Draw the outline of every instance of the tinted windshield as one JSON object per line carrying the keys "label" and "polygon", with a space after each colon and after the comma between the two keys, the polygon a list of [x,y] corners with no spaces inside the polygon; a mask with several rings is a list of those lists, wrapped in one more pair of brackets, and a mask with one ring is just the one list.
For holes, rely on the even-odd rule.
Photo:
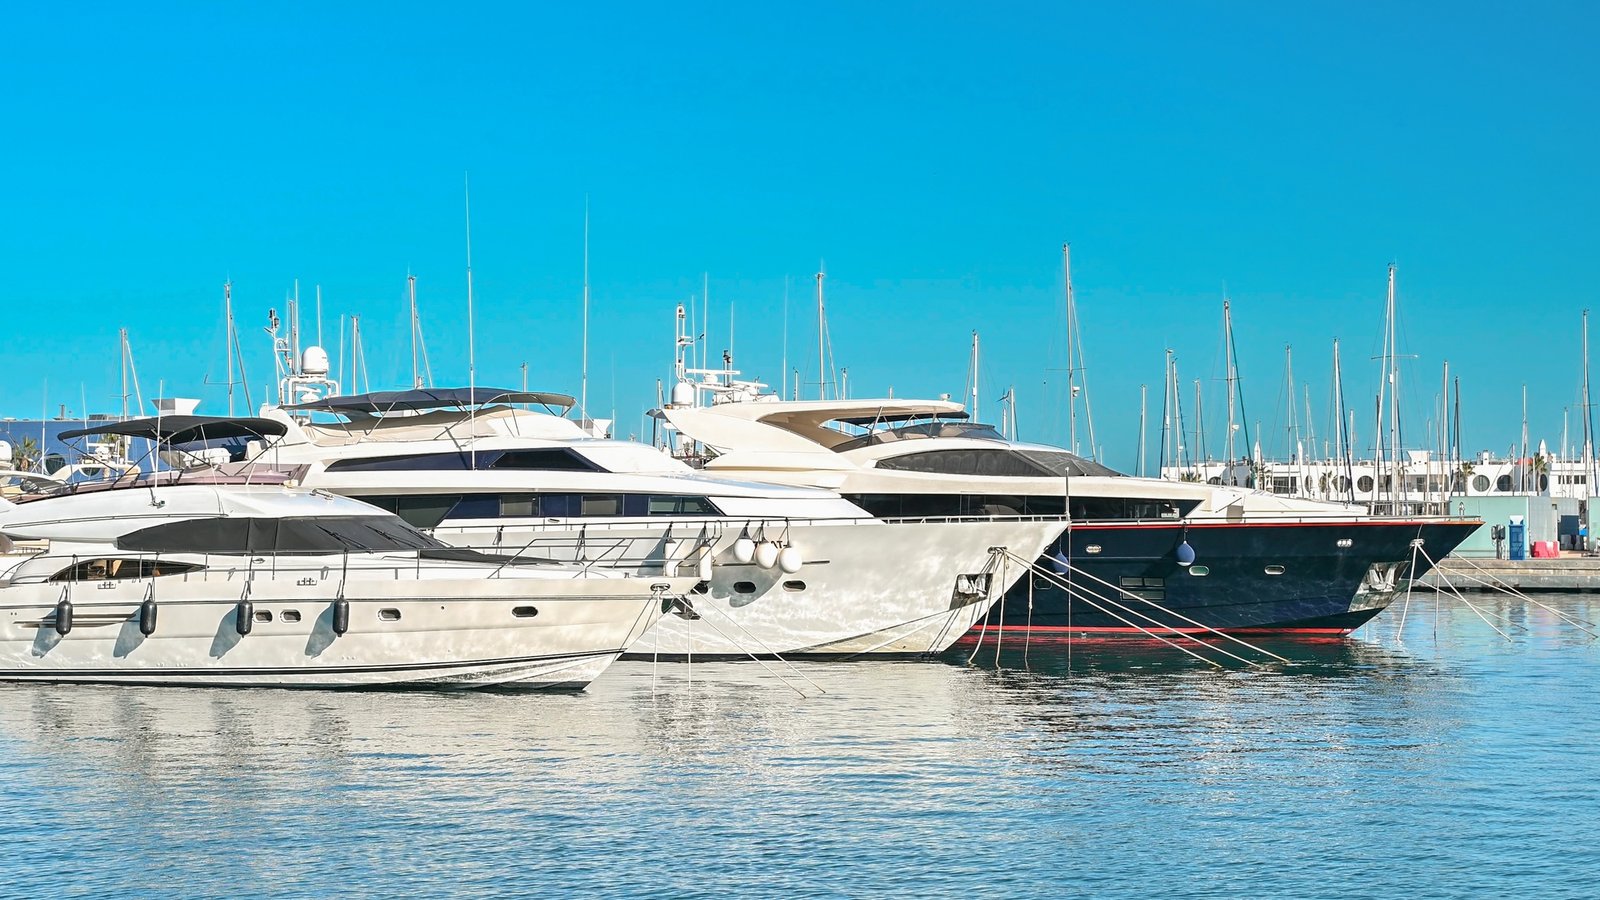
{"label": "tinted windshield", "polygon": [[967,448],[963,449],[931,450],[878,460],[877,468],[881,469],[967,476],[1012,477],[1114,476],[1116,471],[1065,451],[1051,451],[998,448]]}
{"label": "tinted windshield", "polygon": [[126,534],[115,542],[120,550],[251,555],[272,554],[330,554],[350,552],[383,552],[434,549],[446,546],[393,516],[319,516],[275,518],[212,518],[166,523]]}

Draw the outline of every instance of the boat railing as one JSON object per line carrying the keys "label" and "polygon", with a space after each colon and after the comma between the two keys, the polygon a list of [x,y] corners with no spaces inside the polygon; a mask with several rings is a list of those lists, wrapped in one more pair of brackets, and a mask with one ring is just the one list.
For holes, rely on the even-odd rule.
{"label": "boat railing", "polygon": [[[710,552],[707,545],[678,558],[660,559],[593,558],[569,561],[466,547],[444,548],[441,557],[431,558],[426,550],[339,554],[317,553],[250,556],[111,551],[104,554],[32,554],[6,572],[0,572],[0,585],[54,584],[110,590],[121,584],[202,583],[235,584],[290,582],[306,587],[352,580],[421,580],[426,576],[455,575],[464,579],[502,579],[510,572],[533,567],[581,578],[590,571],[602,571],[613,577],[632,574],[642,577],[686,577],[698,573],[700,557]],[[129,575],[75,573],[61,577],[85,564],[106,561],[105,570],[128,568]],[[475,558],[449,555],[452,550],[481,553]],[[463,569],[464,562],[475,565],[475,569]]]}

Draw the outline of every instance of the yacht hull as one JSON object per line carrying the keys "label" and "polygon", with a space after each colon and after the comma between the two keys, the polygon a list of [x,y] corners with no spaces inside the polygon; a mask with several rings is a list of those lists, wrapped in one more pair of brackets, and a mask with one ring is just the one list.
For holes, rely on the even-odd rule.
{"label": "yacht hull", "polygon": [[995,600],[1023,575],[1020,566],[1007,563],[990,548],[1003,547],[1031,559],[1062,532],[1062,522],[995,521],[884,522],[858,527],[819,526],[793,532],[792,540],[813,561],[793,575],[736,562],[726,550],[717,557],[705,592],[691,595],[697,619],[665,616],[627,652],[630,657],[670,658],[772,656],[823,658],[936,654],[952,645],[989,611]]}
{"label": "yacht hull", "polygon": [[[604,596],[603,583],[563,582],[560,594],[529,597],[527,581],[349,582],[344,591],[349,607],[348,628],[342,635],[333,631],[336,579],[309,585],[293,581],[254,581],[249,592],[248,633],[240,634],[242,585],[171,577],[143,580],[12,585],[0,592],[0,679],[23,681],[328,688],[399,687],[465,688],[503,685],[530,688],[581,689],[599,675],[661,612],[661,599],[636,590],[627,596]],[[141,631],[141,604],[153,587],[157,613],[151,634]],[[58,632],[58,601],[71,602],[71,626],[65,635]]]}
{"label": "yacht hull", "polygon": [[[1145,630],[1197,632],[1213,629],[1232,632],[1341,636],[1376,616],[1432,565],[1420,552],[1413,555],[1413,542],[1420,539],[1427,554],[1437,560],[1449,553],[1481,524],[1476,522],[1355,520],[1286,523],[1076,524],[1038,565],[1072,584],[1076,598],[1039,573],[1016,584],[966,640],[1006,637],[1043,639],[1102,634],[1144,634]],[[1179,565],[1176,548],[1186,540],[1195,553],[1192,566]],[[1056,551],[1071,562],[1069,568],[1053,557]]]}
{"label": "yacht hull", "polygon": [[[693,611],[664,617],[626,651],[631,658],[690,659],[698,657],[916,655],[939,653],[960,639],[1022,572],[1022,567],[1007,563],[990,548],[1004,547],[1025,558],[1035,558],[1065,527],[1062,521],[978,519],[925,521],[835,520],[706,520],[695,522],[596,522],[585,525],[481,527],[442,525],[434,534],[449,542],[570,562],[583,562],[642,575],[699,571],[702,583],[688,598]],[[797,550],[803,563],[795,573],[738,561],[733,547],[740,537],[783,543]]]}

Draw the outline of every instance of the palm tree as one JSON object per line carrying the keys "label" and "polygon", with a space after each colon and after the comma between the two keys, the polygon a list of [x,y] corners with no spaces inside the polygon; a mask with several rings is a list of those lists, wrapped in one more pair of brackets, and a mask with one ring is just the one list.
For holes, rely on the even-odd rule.
{"label": "palm tree", "polygon": [[1548,475],[1550,467],[1550,459],[1547,455],[1536,453],[1533,457],[1531,463],[1531,470],[1534,476],[1535,492],[1542,492],[1548,489]]}
{"label": "palm tree", "polygon": [[13,463],[18,470],[29,471],[35,468],[39,457],[39,447],[36,441],[30,437],[23,437],[13,449]]}

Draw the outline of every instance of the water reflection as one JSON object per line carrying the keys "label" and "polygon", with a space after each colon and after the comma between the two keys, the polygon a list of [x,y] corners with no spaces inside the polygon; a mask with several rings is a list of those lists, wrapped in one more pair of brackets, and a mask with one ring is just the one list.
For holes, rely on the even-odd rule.
{"label": "water reflection", "polygon": [[[1374,887],[1350,871],[1383,871],[1385,889],[1430,894],[1446,868],[1457,892],[1519,889],[1571,894],[1595,852],[1579,837],[1598,824],[1600,772],[1586,743],[1600,726],[1591,695],[1600,652],[1548,610],[1486,601],[1482,610],[1528,626],[1506,642],[1459,604],[1413,604],[1403,630],[1391,613],[1351,640],[1265,644],[1293,664],[1214,669],[1161,645],[1122,641],[1004,647],[932,661],[828,663],[776,675],[754,664],[618,665],[583,695],[355,693],[41,686],[0,686],[0,812],[15,859],[72,859],[70,885],[57,867],[10,864],[9,893],[166,894],[177,883],[193,896],[570,892],[701,896],[738,892],[858,895],[907,891],[1057,895],[1068,888],[1099,894],[1208,891],[1362,896]],[[1590,600],[1568,598],[1559,609],[1592,618]],[[1481,859],[1517,860],[1515,882]]]}

